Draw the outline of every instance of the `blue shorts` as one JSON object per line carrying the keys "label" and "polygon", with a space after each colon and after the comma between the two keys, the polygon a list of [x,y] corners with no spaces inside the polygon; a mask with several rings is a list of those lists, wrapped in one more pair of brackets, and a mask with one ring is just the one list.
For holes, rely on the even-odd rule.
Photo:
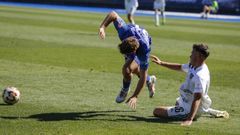
{"label": "blue shorts", "polygon": [[[137,56],[134,56],[134,61],[138,64],[139,67],[140,65],[140,61]],[[129,59],[133,59],[131,56],[126,56],[125,54],[125,61],[126,63]]]}

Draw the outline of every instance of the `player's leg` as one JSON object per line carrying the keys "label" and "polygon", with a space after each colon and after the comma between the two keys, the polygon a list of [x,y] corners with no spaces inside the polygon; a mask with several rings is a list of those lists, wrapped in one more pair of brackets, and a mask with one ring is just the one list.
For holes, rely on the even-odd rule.
{"label": "player's leg", "polygon": [[156,77],[153,75],[149,76],[148,74],[147,78],[147,82],[146,82],[149,93],[149,97],[152,98],[153,97],[155,93],[155,89]]}
{"label": "player's leg", "polygon": [[162,107],[158,107],[154,109],[153,114],[156,117],[168,118],[178,120],[183,120],[187,118],[189,112],[186,111],[184,107],[178,106],[167,107],[161,106]]}
{"label": "player's leg", "polygon": [[211,11],[210,7],[208,11],[207,11],[205,19],[208,19]]}
{"label": "player's leg", "polygon": [[[116,99],[116,102],[119,103],[123,102],[125,100],[130,89],[130,86],[133,73],[139,77],[140,77],[140,63],[138,59],[136,57],[133,61],[129,60],[125,63],[122,69],[123,81],[123,87],[122,87],[120,92]],[[155,92],[155,87],[156,77],[154,75],[150,76],[148,74],[147,79],[147,81],[146,81],[149,92],[149,97],[152,98],[154,96]]]}
{"label": "player's leg", "polygon": [[[147,75],[147,78],[146,83],[149,93],[149,97],[152,98],[153,97],[155,93],[155,89],[156,77],[153,75],[149,76],[151,75]],[[135,68],[134,69],[132,73],[138,75],[136,76],[140,77],[140,62],[138,58],[136,56],[135,61],[138,67],[138,68],[133,67]]]}
{"label": "player's leg", "polygon": [[202,14],[201,12],[201,17],[202,19],[206,18],[207,10],[208,12],[208,6],[206,5],[204,5],[203,10]]}
{"label": "player's leg", "polygon": [[153,112],[153,115],[156,117],[160,117],[167,118],[168,116],[168,111],[169,107],[160,106],[160,107],[155,108]]}
{"label": "player's leg", "polygon": [[134,23],[132,17],[132,15],[128,13],[127,16],[129,22],[133,24]]}
{"label": "player's leg", "polygon": [[163,106],[155,108],[153,112],[154,116],[158,117],[169,118],[178,120],[182,120],[186,118],[188,115],[190,111],[189,110],[191,109],[187,108],[189,109],[183,107],[184,105],[182,104],[184,104],[181,98],[178,98],[176,103],[175,106],[169,107],[165,107]]}
{"label": "player's leg", "polygon": [[201,14],[201,18],[204,19],[205,15],[205,6],[203,6],[203,12],[199,13]]}
{"label": "player's leg", "polygon": [[159,26],[159,10],[157,9],[155,9],[155,25],[158,26]]}
{"label": "player's leg", "polygon": [[155,15],[154,14],[155,25],[158,26],[159,26],[159,15],[160,3],[158,1],[154,1],[153,6],[154,11]]}
{"label": "player's leg", "polygon": [[[138,76],[139,78],[140,76],[140,62],[138,58],[135,58],[131,63],[127,62],[125,63],[122,69],[123,78],[124,82],[130,82],[132,78],[132,74],[134,74]],[[151,80],[153,77],[148,75],[147,78],[147,83],[151,82]]]}
{"label": "player's leg", "polygon": [[137,62],[134,60],[133,61],[131,60],[127,61],[126,62],[123,66],[122,69],[123,80],[124,84],[123,82],[123,88],[125,88],[125,89],[129,88],[130,84],[129,83],[131,82],[132,76],[133,73],[139,76],[140,74],[139,66]]}
{"label": "player's leg", "polygon": [[209,114],[217,118],[221,118],[220,117],[228,119],[229,117],[229,115],[227,111],[222,111],[210,108],[209,108],[207,112]]}
{"label": "player's leg", "polygon": [[161,13],[162,21],[162,25],[164,25],[166,21],[165,12],[164,6],[163,8],[162,6]]}
{"label": "player's leg", "polygon": [[131,10],[131,4],[126,1],[125,2],[125,7],[127,15],[127,18],[130,23],[132,23],[132,19],[131,12],[132,8]]}
{"label": "player's leg", "polygon": [[205,15],[205,19],[208,19],[211,9],[209,6],[205,6],[205,11],[204,9]]}
{"label": "player's leg", "polygon": [[118,103],[122,103],[125,100],[130,89],[130,86],[133,73],[137,74],[139,77],[139,67],[135,60],[126,60],[126,61],[122,68],[123,81],[123,85],[119,94],[116,99],[117,104]]}
{"label": "player's leg", "polygon": [[130,8],[130,11],[128,15],[128,19],[130,23],[135,24],[134,18],[133,17],[136,11],[137,7],[133,6]]}

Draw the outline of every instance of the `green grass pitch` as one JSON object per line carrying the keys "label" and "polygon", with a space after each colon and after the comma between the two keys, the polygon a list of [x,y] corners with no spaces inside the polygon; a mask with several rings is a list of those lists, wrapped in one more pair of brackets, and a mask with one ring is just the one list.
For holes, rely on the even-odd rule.
{"label": "green grass pitch", "polygon": [[[149,73],[157,75],[157,91],[154,99],[149,99],[146,87],[140,95],[136,112],[131,110],[126,104],[115,104],[115,98],[121,88],[121,66],[124,62],[122,56],[118,51],[117,46],[119,40],[112,24],[107,31],[106,40],[100,40],[97,35],[99,25],[106,14],[94,13],[71,12],[56,10],[43,10],[37,9],[0,6],[0,88],[2,89],[7,86],[15,86],[21,90],[21,99],[19,103],[13,106],[5,105],[1,99],[0,104],[0,135],[67,135],[90,134],[131,134],[196,135],[202,134],[215,135],[227,135],[240,134],[240,59],[240,24],[209,21],[203,21],[168,19],[166,26],[154,27],[153,17],[145,17],[139,16],[135,17],[137,23],[147,29],[153,40],[152,54],[158,55],[164,61],[183,63],[188,63],[191,48],[193,43],[208,43],[211,53],[207,63],[211,73],[211,85],[209,94],[213,101],[212,107],[222,110],[227,110],[230,114],[230,119],[217,119],[206,116],[200,118],[190,127],[181,127],[179,122],[173,122],[152,117],[152,110],[159,105],[173,105],[179,94],[177,89],[184,80],[185,74],[169,70],[150,63]],[[134,77],[131,88],[133,93],[138,78]]]}

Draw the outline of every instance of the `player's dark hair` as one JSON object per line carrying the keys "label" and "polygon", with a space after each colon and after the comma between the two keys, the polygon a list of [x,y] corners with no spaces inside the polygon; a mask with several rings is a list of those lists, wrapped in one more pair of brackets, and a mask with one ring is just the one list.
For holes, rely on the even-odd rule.
{"label": "player's dark hair", "polygon": [[208,46],[204,44],[193,44],[193,49],[195,50],[201,54],[203,54],[201,55],[205,57],[205,60],[210,54]]}
{"label": "player's dark hair", "polygon": [[123,42],[119,44],[118,47],[120,51],[120,53],[125,54],[131,53],[135,51],[139,46],[139,43],[137,39],[133,37],[130,37],[126,39],[122,41]]}

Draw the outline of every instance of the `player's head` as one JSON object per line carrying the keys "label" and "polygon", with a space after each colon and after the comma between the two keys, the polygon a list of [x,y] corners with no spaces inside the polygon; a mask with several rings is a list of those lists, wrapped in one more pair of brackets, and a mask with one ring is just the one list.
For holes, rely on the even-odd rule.
{"label": "player's head", "polygon": [[190,61],[191,65],[195,66],[199,64],[200,64],[206,60],[210,53],[209,50],[208,46],[203,44],[193,44],[192,50],[190,58]]}
{"label": "player's head", "polygon": [[123,42],[119,44],[118,47],[120,51],[120,53],[125,54],[135,53],[138,48],[139,48],[139,44],[138,40],[134,37],[130,37],[126,38],[126,39],[122,41]]}

